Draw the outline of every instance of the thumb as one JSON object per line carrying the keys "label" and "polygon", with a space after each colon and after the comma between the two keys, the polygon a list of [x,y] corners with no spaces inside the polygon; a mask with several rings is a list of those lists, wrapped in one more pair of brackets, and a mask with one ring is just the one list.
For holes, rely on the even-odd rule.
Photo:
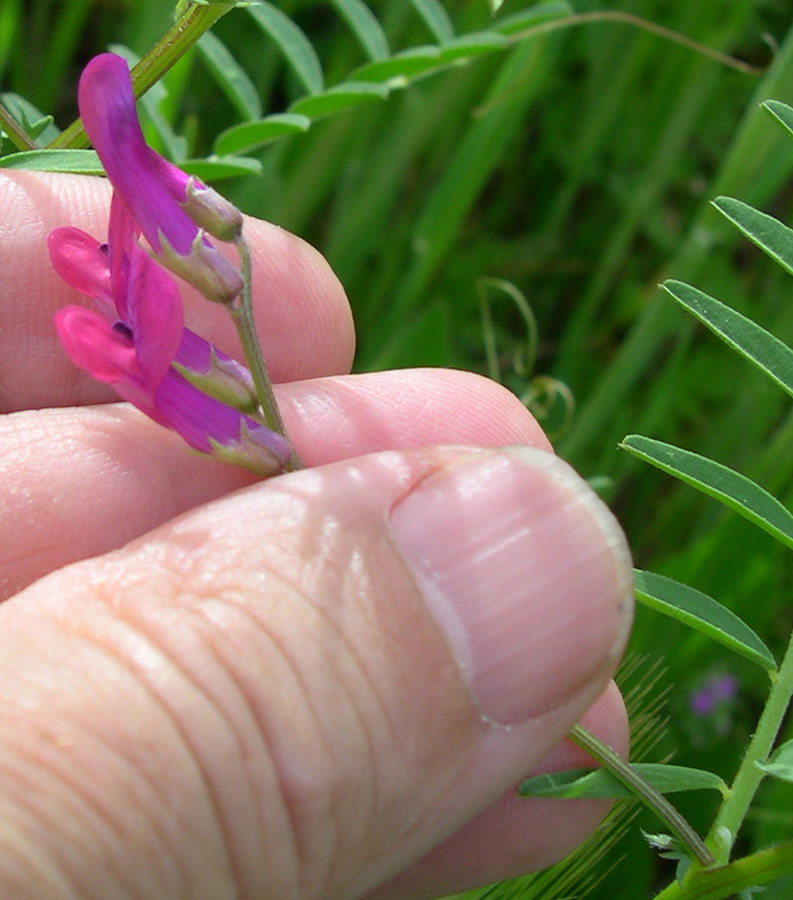
{"label": "thumb", "polygon": [[619,528],[605,507],[566,464],[542,450],[430,450],[378,454],[276,478],[199,508],[123,549],[52,573],[0,608],[0,780],[7,848],[0,858],[0,896],[355,898],[392,878],[498,799],[558,743],[605,688],[621,653],[631,618],[630,560]]}

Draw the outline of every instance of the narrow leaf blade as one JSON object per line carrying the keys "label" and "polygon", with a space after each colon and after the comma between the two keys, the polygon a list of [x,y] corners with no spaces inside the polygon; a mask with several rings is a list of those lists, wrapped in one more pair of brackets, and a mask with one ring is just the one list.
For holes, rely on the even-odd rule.
{"label": "narrow leaf blade", "polygon": [[473,57],[504,48],[508,42],[505,36],[497,32],[490,31],[471,33],[452,39],[440,47],[440,59],[446,64],[459,60]]}
{"label": "narrow leaf blade", "polygon": [[493,23],[493,28],[505,35],[514,35],[553,19],[568,17],[574,13],[568,2],[557,2],[557,0],[550,0],[550,2],[540,3],[500,19]]}
{"label": "narrow leaf blade", "polygon": [[351,77],[356,80],[368,82],[401,82],[425,73],[443,64],[441,60],[439,47],[432,45],[426,45],[401,52],[388,59],[367,64],[355,70]]}
{"label": "narrow leaf blade", "polygon": [[[632,793],[605,769],[573,769],[564,771],[535,776],[524,781],[517,790],[520,796],[567,798],[628,798]],[[712,789],[724,792],[728,789],[722,778],[709,771],[687,767],[647,763],[632,765],[636,772],[663,794],[691,790]]]}
{"label": "narrow leaf blade", "polygon": [[714,498],[766,531],[793,550],[793,514],[767,491],[747,477],[706,457],[681,448],[639,435],[629,435],[619,444],[623,449]]}
{"label": "narrow leaf blade", "polygon": [[755,632],[730,610],[699,590],[666,577],[637,569],[634,573],[636,597],[644,605],[678,620],[768,670],[777,670],[776,662],[771,652]]}
{"label": "narrow leaf blade", "polygon": [[769,112],[793,135],[793,107],[777,100],[769,100],[760,104]]}
{"label": "narrow leaf blade", "polygon": [[283,136],[307,131],[311,123],[308,117],[291,113],[271,115],[257,121],[240,123],[224,131],[217,137],[214,147],[215,153],[221,156],[248,151]]}
{"label": "narrow leaf blade", "polygon": [[225,157],[188,160],[180,163],[180,167],[189,174],[194,175],[203,181],[210,183],[227,178],[248,175],[260,175],[263,167],[258,159],[243,157],[223,156]]}
{"label": "narrow leaf blade", "polygon": [[356,36],[364,51],[371,61],[380,61],[386,59],[390,56],[390,50],[387,38],[378,20],[366,4],[360,0],[333,0],[333,4],[346,21]]}
{"label": "narrow leaf blade", "polygon": [[793,782],[793,740],[788,740],[775,750],[766,763],[756,763],[757,768],[767,774],[785,781]]}
{"label": "narrow leaf blade", "polygon": [[454,32],[452,22],[445,9],[437,0],[409,0],[425,23],[427,27],[441,45],[454,37]]}
{"label": "narrow leaf blade", "polygon": [[324,85],[324,78],[319,59],[307,37],[283,12],[265,0],[261,0],[257,5],[248,7],[248,11],[258,25],[279,47],[292,68],[296,76],[310,94],[322,92]]}
{"label": "narrow leaf blade", "polygon": [[679,281],[666,281],[662,286],[678,302],[734,349],[761,369],[793,397],[793,350],[780,340],[756,323],[712,297],[691,286]]}
{"label": "narrow leaf blade", "polygon": [[104,175],[104,170],[95,152],[91,150],[54,150],[42,149],[9,154],[0,158],[0,167],[26,169],[30,170],[93,175]]}
{"label": "narrow leaf blade", "polygon": [[312,119],[316,119],[326,115],[374,101],[383,100],[389,95],[389,89],[385,84],[379,83],[357,82],[347,82],[335,86],[321,93],[301,98],[290,107],[290,112]]}
{"label": "narrow leaf blade", "polygon": [[726,197],[717,197],[712,203],[721,213],[738,227],[740,231],[790,273],[793,274],[793,230],[777,219],[737,199]]}
{"label": "narrow leaf blade", "polygon": [[260,118],[262,114],[261,104],[256,89],[248,76],[223,43],[209,30],[202,36],[197,45],[199,52],[221,88],[244,119],[251,120]]}

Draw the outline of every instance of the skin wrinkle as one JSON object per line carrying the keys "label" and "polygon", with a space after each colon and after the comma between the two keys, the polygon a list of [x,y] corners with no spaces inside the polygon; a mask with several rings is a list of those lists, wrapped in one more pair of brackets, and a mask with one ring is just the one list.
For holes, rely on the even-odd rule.
{"label": "skin wrinkle", "polygon": [[[101,636],[92,634],[84,628],[74,628],[71,633],[76,637],[89,643],[105,654],[110,661],[125,670],[145,693],[153,705],[169,720],[173,727],[173,732],[178,738],[186,755],[193,763],[196,772],[205,789],[206,795],[214,812],[214,818],[220,827],[223,839],[222,846],[226,849],[227,869],[231,874],[235,871],[230,854],[222,817],[217,807],[216,799],[210,785],[210,780],[204,770],[199,757],[180,724],[179,717],[158,691],[152,685],[146,675],[136,663],[119,652],[121,648],[108,649]],[[134,637],[141,640],[157,651],[161,658],[202,694],[187,673],[157,641],[143,628],[120,615],[116,605],[110,601],[105,603],[120,624],[133,633]],[[153,791],[153,796],[159,800],[162,795],[161,791]],[[179,855],[175,852],[170,859],[178,861]],[[145,773],[138,767],[137,772],[145,778]],[[184,878],[185,883],[189,883],[189,878]],[[180,864],[183,874],[187,875]]]}
{"label": "skin wrinkle", "polygon": [[[213,812],[213,818],[219,828],[227,862],[227,870],[235,882],[240,870],[234,862],[233,842],[226,818],[222,813],[212,778],[206,770],[201,755],[183,727],[179,714],[168,701],[167,696],[158,691],[151,681],[148,672],[130,659],[125,666],[138,684],[145,689],[152,702],[170,721],[186,754],[193,762],[197,774]],[[130,617],[124,615],[112,598],[115,589],[110,589],[108,598],[103,601],[118,622],[157,653],[220,717],[229,726],[229,721],[221,709],[155,635],[146,622],[136,622]],[[87,640],[87,633],[80,630],[73,632]],[[244,896],[241,886],[237,883],[237,892]],[[124,653],[125,648],[119,646],[116,651]],[[101,644],[102,638],[98,636],[96,640]],[[115,661],[122,662],[122,658],[118,656]],[[233,730],[229,727],[229,734],[234,734]]]}
{"label": "skin wrinkle", "polygon": [[[128,662],[122,657],[108,650],[100,638],[83,630],[75,630],[71,634],[89,643],[97,650],[103,653],[109,661],[121,668],[131,676],[157,708],[169,719],[173,726],[174,732],[181,740],[188,757],[194,758],[176,723],[176,718],[141,676],[134,664]],[[142,767],[131,762],[128,757],[116,750],[107,740],[103,740],[104,732],[103,723],[99,723],[99,727],[89,732],[92,738],[120,761],[128,764],[149,790],[149,797],[162,801],[162,791],[156,787],[148,772]],[[147,828],[152,828],[160,835],[155,848],[165,847],[170,849],[164,859],[178,867],[182,884],[189,884],[189,873],[182,864],[176,847],[169,838],[167,830],[163,828],[156,817],[149,815],[147,819]],[[146,640],[145,635],[129,623],[121,620],[127,627],[132,627],[136,634]],[[119,837],[123,837],[123,829],[118,828]],[[197,761],[196,770],[200,771]]]}
{"label": "skin wrinkle", "polygon": [[[321,804],[328,809],[322,813],[312,808],[309,814],[299,815],[298,806],[305,807],[303,800],[299,805],[288,799],[294,795],[294,791],[286,786],[281,767],[276,766],[275,770],[279,780],[280,794],[286,801],[285,806],[292,821],[292,832],[299,850],[296,856],[305,863],[298,868],[301,885],[300,896],[315,896],[308,882],[317,866],[306,866],[310,856],[305,848],[315,841],[313,822],[323,820],[330,824],[334,837],[338,832],[334,825],[339,817],[331,812],[332,804]],[[230,605],[254,624],[263,637],[267,638],[293,673],[305,700],[305,707],[313,712],[311,718],[317,724],[316,732],[322,739],[326,748],[325,757],[333,759],[333,742],[328,739],[321,714],[312,698],[312,692],[302,673],[302,667],[289,648],[289,644],[279,639],[278,635],[261,626],[266,624],[255,619],[252,614],[230,596],[226,596],[222,602]],[[363,670],[363,664],[343,632],[328,612],[315,604],[294,586],[283,580],[279,574],[269,567],[268,572],[278,580],[289,585],[295,594],[290,599],[290,603],[303,601],[310,611],[321,618],[347,652],[347,657],[357,661],[359,669]],[[339,864],[339,855],[331,845],[324,855],[326,859],[324,866],[313,880],[320,885],[333,884],[330,874],[334,863]],[[365,726],[365,719],[358,715],[359,731],[365,738],[370,751],[370,761],[374,759],[373,742]],[[257,718],[263,738],[269,746],[273,746],[267,729]],[[241,683],[237,682],[253,709],[252,699]],[[332,783],[332,779],[312,777],[311,782]],[[348,708],[357,713],[358,705],[350,698]],[[318,795],[312,788],[311,795],[312,807]],[[307,823],[302,828],[297,824],[301,818]],[[309,828],[304,840],[298,837]],[[369,829],[361,825],[361,832],[366,833]],[[274,759],[279,755],[273,751],[270,757]],[[346,683],[347,678],[339,680],[341,684]],[[339,651],[334,653],[335,658],[339,656]]]}

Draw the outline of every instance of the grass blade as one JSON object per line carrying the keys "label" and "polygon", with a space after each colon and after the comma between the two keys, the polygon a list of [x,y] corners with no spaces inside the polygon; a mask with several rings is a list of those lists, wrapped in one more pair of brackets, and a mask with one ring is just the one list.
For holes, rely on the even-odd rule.
{"label": "grass blade", "polygon": [[774,497],[749,478],[704,456],[641,435],[629,435],[619,444],[623,449],[714,498],[769,533],[789,548],[793,549],[793,514]]}
{"label": "grass blade", "polygon": [[768,670],[777,670],[776,662],[772,654],[755,632],[730,610],[707,595],[694,588],[663,576],[640,570],[634,570],[635,588],[637,600],[646,606],[680,621]]}
{"label": "grass blade", "polygon": [[378,20],[365,3],[360,0],[331,0],[339,13],[347,22],[369,59],[373,61],[381,61],[386,59],[391,55],[387,37]]}
{"label": "grass blade", "polygon": [[678,281],[668,280],[662,286],[677,301],[734,349],[765,372],[789,394],[793,397],[793,351],[783,342],[756,323],[724,304],[694,287]]}
{"label": "grass blade", "polygon": [[321,66],[313,47],[304,33],[280,10],[265,0],[254,5],[247,10],[257,24],[280,48],[299,81],[310,94],[322,92],[324,86],[324,78]]}

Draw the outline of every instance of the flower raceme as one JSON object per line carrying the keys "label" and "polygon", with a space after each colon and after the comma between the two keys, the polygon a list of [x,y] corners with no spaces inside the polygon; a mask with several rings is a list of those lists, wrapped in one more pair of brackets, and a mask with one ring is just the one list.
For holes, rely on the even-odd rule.
{"label": "flower raceme", "polygon": [[[184,326],[182,302],[176,282],[160,264],[167,265],[213,299],[231,301],[243,286],[240,274],[206,239],[194,216],[211,232],[232,238],[241,231],[242,215],[215,192],[200,185],[145,145],[137,118],[128,67],[121,57],[106,53],[88,64],[80,83],[80,107],[87,129],[114,188],[106,245],[76,227],[55,228],[47,239],[52,264],[63,280],[95,301],[97,311],[71,305],[56,313],[55,326],[63,346],[74,363],[100,381],[112,385],[119,394],[157,422],[178,432],[192,448],[268,475],[284,470],[292,450],[286,438],[258,422],[259,408],[249,371]],[[141,244],[141,234],[149,245],[150,253]]]}

